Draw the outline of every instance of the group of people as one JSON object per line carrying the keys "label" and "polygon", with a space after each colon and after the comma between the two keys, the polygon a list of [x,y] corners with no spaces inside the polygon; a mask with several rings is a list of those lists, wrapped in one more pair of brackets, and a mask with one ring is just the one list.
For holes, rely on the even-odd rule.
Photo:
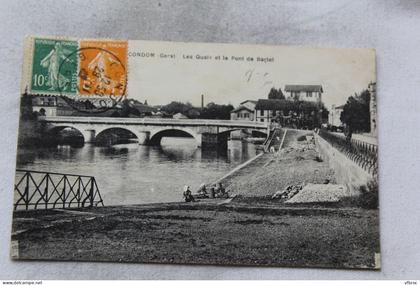
{"label": "group of people", "polygon": [[183,195],[185,202],[194,202],[196,198],[228,198],[229,196],[228,192],[226,190],[223,186],[221,182],[214,184],[211,187],[207,188],[207,187],[204,183],[200,185],[195,199],[190,189],[190,186],[186,185],[184,188]]}

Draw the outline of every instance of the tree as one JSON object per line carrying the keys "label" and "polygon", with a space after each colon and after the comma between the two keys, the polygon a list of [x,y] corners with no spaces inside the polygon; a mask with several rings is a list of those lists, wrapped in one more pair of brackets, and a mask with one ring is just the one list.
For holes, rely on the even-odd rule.
{"label": "tree", "polygon": [[328,122],[329,113],[328,109],[323,105],[325,104],[322,104],[321,109],[321,114],[322,122]]}
{"label": "tree", "polygon": [[230,119],[230,112],[234,109],[232,105],[219,105],[212,102],[211,102],[204,108],[203,109],[201,113],[200,118],[205,119],[226,119],[226,120]]}
{"label": "tree", "polygon": [[131,115],[139,116],[141,115],[139,111],[135,108],[130,105],[130,101],[128,99],[124,99],[122,102],[121,107],[121,111],[120,109],[119,116],[122,117],[128,117]]}
{"label": "tree", "polygon": [[268,95],[268,99],[272,99],[277,100],[285,99],[285,97],[280,87],[278,90],[273,87],[272,87]]}
{"label": "tree", "polygon": [[368,90],[364,90],[361,94],[355,94],[354,96],[350,96],[347,101],[343,108],[340,118],[340,120],[348,126],[352,131],[369,132],[370,130],[370,109],[369,105],[370,101],[370,94]]}
{"label": "tree", "polygon": [[185,103],[173,101],[173,102],[170,103],[164,106],[162,106],[161,110],[167,113],[172,115],[178,113],[186,114],[188,110],[189,110],[194,107],[189,102]]}
{"label": "tree", "polygon": [[87,100],[83,102],[85,109],[89,110],[94,109],[96,108],[94,104],[89,100]]}
{"label": "tree", "polygon": [[21,108],[20,115],[22,120],[27,120],[34,119],[33,112],[32,96],[27,95],[26,90],[25,92],[21,98],[20,103],[20,110]]}
{"label": "tree", "polygon": [[279,95],[279,99],[285,99],[285,96],[281,90],[281,88],[279,88],[278,91]]}

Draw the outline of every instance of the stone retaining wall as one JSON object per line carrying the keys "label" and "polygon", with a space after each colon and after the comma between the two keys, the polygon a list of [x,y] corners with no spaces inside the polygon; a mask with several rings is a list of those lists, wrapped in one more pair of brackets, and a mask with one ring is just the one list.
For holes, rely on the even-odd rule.
{"label": "stone retaining wall", "polygon": [[316,145],[320,155],[323,160],[329,163],[330,167],[334,169],[337,183],[345,185],[347,188],[349,196],[354,196],[360,194],[359,190],[361,186],[366,185],[374,177],[366,171],[355,163],[317,134],[315,132],[315,139]]}

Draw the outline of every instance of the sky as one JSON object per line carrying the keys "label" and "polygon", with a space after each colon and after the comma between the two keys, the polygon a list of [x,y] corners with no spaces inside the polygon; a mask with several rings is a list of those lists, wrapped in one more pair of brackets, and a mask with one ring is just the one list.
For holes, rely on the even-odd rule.
{"label": "sky", "polygon": [[[190,102],[195,106],[200,106],[202,93],[206,104],[212,102],[237,106],[241,102],[249,99],[254,100],[266,98],[271,87],[280,88],[284,91],[285,84],[317,84],[322,85],[324,91],[322,100],[328,109],[333,104],[337,105],[344,104],[349,96],[359,93],[368,87],[368,83],[376,81],[375,66],[375,52],[371,49],[347,49],[311,48],[292,46],[274,46],[254,45],[187,43],[135,41],[129,41],[128,71],[128,97],[136,99],[142,102],[146,100],[152,105],[160,105],[167,104],[173,101]],[[267,61],[257,61],[258,57]]]}

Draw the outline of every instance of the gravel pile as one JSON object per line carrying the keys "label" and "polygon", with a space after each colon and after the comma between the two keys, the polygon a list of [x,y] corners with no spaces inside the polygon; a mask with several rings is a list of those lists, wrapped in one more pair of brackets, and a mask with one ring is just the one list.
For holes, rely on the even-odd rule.
{"label": "gravel pile", "polygon": [[309,183],[300,191],[290,199],[284,202],[287,203],[302,203],[337,202],[343,197],[347,196],[348,192],[345,186],[337,184],[315,184]]}
{"label": "gravel pile", "polygon": [[303,189],[304,185],[288,185],[285,190],[281,191],[277,191],[272,197],[272,199],[278,199],[287,200],[291,198],[295,195],[297,194]]}

